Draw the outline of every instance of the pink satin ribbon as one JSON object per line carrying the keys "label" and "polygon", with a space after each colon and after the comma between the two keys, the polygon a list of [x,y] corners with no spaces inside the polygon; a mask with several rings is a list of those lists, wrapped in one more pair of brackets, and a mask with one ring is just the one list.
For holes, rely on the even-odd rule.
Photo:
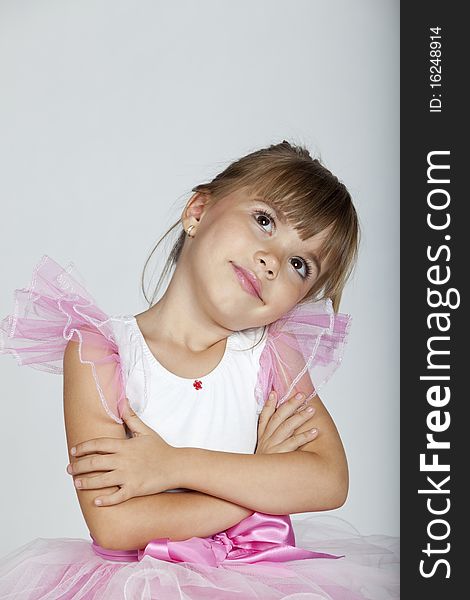
{"label": "pink satin ribbon", "polygon": [[150,541],[144,549],[126,551],[110,550],[100,547],[93,538],[92,547],[96,554],[108,560],[133,562],[142,560],[145,555],[169,562],[188,562],[213,567],[259,563],[275,565],[274,570],[278,576],[280,568],[285,575],[296,575],[293,571],[281,567],[280,563],[292,560],[320,558],[337,559],[341,556],[312,551],[296,547],[294,533],[289,515],[272,515],[255,512],[250,516],[224,531],[205,538],[195,537],[185,540],[173,541],[168,538],[161,538]]}

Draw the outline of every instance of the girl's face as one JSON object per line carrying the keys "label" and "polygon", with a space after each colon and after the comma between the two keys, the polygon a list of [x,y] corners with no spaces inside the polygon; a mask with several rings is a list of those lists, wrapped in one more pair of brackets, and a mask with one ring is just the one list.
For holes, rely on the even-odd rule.
{"label": "girl's face", "polygon": [[[192,196],[183,213],[183,224],[186,230],[191,224],[195,225],[194,238],[186,238],[180,259],[187,268],[186,274],[191,278],[195,297],[222,326],[235,331],[268,324],[276,320],[287,312],[306,296],[325,266],[320,264],[316,256],[329,232],[325,230],[313,237],[302,241],[295,229],[280,219],[274,208],[248,193],[246,189],[240,189],[211,204],[207,205],[208,195],[198,192]],[[259,297],[249,293],[242,287],[234,265],[254,274],[258,281],[260,290]]]}

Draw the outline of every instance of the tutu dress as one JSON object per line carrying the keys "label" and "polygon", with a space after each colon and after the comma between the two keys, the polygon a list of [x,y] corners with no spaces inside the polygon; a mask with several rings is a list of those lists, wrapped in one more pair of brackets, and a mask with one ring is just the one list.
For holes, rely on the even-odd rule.
{"label": "tutu dress", "polygon": [[[97,305],[72,262],[65,269],[45,254],[34,270],[30,288],[16,290],[14,311],[0,322],[0,354],[13,354],[19,364],[61,375],[64,350],[70,338],[79,342],[80,361],[90,364],[103,409],[116,422],[123,423],[121,416],[126,397],[138,416],[174,447],[196,447],[229,452],[253,453],[256,447],[258,418],[270,389],[276,390],[279,405],[300,390],[310,399],[339,365],[350,325],[350,316],[333,312],[331,300],[299,305],[270,326],[235,332],[228,337],[224,356],[213,371],[197,379],[182,378],[163,368],[151,351],[133,315],[108,316]],[[398,538],[380,535],[363,537],[342,519],[310,513],[302,516],[272,515],[256,512],[234,526],[210,537],[176,541],[167,538],[151,539],[144,549],[116,551],[100,547],[94,539],[38,538],[0,559],[0,599],[164,599],[283,599],[386,600],[399,598],[398,565]],[[178,419],[173,409],[178,402]],[[165,493],[179,493],[180,488]]]}

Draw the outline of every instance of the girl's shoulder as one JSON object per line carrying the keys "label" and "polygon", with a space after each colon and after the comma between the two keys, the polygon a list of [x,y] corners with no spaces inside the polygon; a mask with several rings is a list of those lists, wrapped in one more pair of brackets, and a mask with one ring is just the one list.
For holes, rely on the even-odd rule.
{"label": "girl's shoulder", "polygon": [[266,343],[260,358],[260,367],[256,391],[257,402],[262,406],[270,391],[276,390],[279,405],[299,391],[305,392],[307,401],[313,397],[317,392],[329,379],[341,362],[344,349],[348,337],[351,318],[349,314],[335,313],[330,298],[297,305],[290,311],[268,326]]}
{"label": "girl's shoulder", "polygon": [[92,373],[103,407],[111,418],[121,424],[120,412],[123,405],[124,393],[120,368],[120,358],[113,328],[113,318],[103,311],[87,288],[83,278],[72,261],[64,267],[47,255],[43,255],[32,271],[31,282],[27,288],[15,289],[13,311],[0,321],[0,354],[11,354],[19,364],[54,374],[64,374],[64,358],[66,349],[78,343],[78,356],[81,363],[92,367]]}

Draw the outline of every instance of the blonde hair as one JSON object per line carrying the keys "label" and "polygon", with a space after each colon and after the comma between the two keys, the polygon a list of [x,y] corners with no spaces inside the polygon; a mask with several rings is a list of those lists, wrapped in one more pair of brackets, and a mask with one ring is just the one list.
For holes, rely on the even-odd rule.
{"label": "blonde hair", "polygon": [[[344,184],[316,159],[312,159],[308,150],[304,147],[284,142],[249,153],[231,164],[208,183],[202,183],[192,188],[193,192],[205,192],[210,194],[212,203],[239,189],[246,187],[261,199],[266,199],[297,231],[303,241],[330,227],[330,232],[321,249],[319,259],[327,261],[328,267],[318,278],[310,291],[300,303],[331,297],[334,311],[338,311],[343,290],[357,260],[360,232],[358,218],[349,193]],[[142,275],[142,290],[150,308],[155,303],[158,291],[165,276],[177,264],[187,233],[183,229],[172,248],[151,299],[147,297],[144,287],[145,270],[152,255],[163,240],[176,228],[182,226],[180,218],[160,239],[147,258]]]}

